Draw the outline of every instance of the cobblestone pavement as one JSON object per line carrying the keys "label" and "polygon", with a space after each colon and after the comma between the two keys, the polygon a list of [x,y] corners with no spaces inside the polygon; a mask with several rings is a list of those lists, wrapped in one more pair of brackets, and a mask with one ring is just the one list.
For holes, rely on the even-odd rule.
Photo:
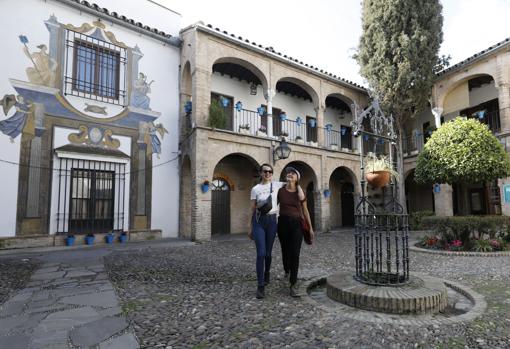
{"label": "cobblestone pavement", "polygon": [[[472,257],[438,256],[415,252],[411,252],[411,270],[461,283],[484,295],[488,305],[485,314],[470,322],[440,326],[436,325],[406,326],[395,324],[365,322],[351,319],[337,312],[328,312],[303,299],[289,298],[287,285],[283,278],[279,243],[275,242],[271,284],[267,287],[265,300],[255,300],[255,249],[253,243],[243,237],[190,246],[161,248],[156,250],[118,251],[106,257],[107,270],[121,300],[122,311],[132,325],[143,348],[361,348],[510,348],[510,257]],[[316,245],[303,247],[299,277],[306,279],[327,275],[339,270],[353,270],[354,259],[352,235],[348,233],[319,234]]]}
{"label": "cobblestone pavement", "polygon": [[6,301],[9,295],[24,287],[29,280],[32,273],[39,264],[29,259],[23,259],[17,258],[15,259],[8,259],[0,260],[0,304]]}
{"label": "cobblestone pavement", "polygon": [[[139,348],[138,343],[121,312],[116,295],[104,269],[102,258],[106,252],[105,248],[94,250],[78,250],[45,254],[34,259],[41,262],[40,267],[32,275],[25,287],[13,294],[0,308],[0,348],[17,349],[60,348],[111,348],[124,349]],[[10,280],[14,275],[6,275]]]}

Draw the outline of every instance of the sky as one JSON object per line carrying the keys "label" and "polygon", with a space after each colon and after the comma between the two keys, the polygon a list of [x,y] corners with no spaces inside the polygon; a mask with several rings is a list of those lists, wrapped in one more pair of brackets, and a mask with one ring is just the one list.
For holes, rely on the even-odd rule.
{"label": "sky", "polygon": [[[162,4],[181,14],[183,27],[199,21],[203,22],[259,43],[265,47],[271,46],[277,51],[357,83],[364,84],[357,65],[352,56],[356,49],[361,33],[361,0],[316,0],[312,1],[270,0],[243,1],[239,0],[157,0]],[[451,55],[451,63],[454,64],[510,36],[510,0],[442,0],[444,21],[443,28],[444,38],[440,54]]]}

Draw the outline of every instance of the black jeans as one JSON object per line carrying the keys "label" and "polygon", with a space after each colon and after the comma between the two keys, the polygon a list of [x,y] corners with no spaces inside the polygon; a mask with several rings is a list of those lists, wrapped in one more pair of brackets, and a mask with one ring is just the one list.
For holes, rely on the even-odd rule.
{"label": "black jeans", "polygon": [[303,234],[300,221],[299,219],[292,217],[284,216],[280,216],[278,220],[278,235],[282,250],[282,258],[285,272],[290,272],[290,285],[296,284],[298,272],[300,252],[303,239]]}

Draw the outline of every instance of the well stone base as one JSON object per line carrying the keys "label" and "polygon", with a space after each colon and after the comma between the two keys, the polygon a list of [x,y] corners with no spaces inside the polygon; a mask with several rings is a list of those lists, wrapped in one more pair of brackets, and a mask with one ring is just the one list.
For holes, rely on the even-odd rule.
{"label": "well stone base", "polygon": [[447,305],[447,289],[444,283],[440,280],[427,276],[411,276],[408,284],[400,286],[373,286],[362,283],[354,279],[353,273],[347,272],[342,272],[328,276],[326,284],[328,297],[334,300],[353,307],[366,310],[394,314],[433,314],[442,311]]}

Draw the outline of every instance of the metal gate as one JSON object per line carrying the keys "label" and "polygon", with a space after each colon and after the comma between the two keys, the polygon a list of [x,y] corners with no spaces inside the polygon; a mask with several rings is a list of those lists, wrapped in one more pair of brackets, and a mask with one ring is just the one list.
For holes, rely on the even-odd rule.
{"label": "metal gate", "polygon": [[220,234],[230,234],[231,230],[230,223],[230,186],[224,179],[214,179],[212,182],[212,197],[211,208],[212,212],[211,219],[211,232],[213,235]]}

